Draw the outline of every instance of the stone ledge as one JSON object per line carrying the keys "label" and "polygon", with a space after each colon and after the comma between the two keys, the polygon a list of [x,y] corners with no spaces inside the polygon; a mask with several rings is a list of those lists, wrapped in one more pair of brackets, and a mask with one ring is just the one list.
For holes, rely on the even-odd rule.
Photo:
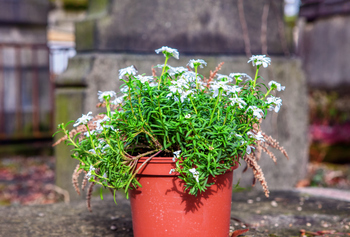
{"label": "stone ledge", "polygon": [[[343,201],[307,194],[294,190],[286,190],[282,191],[272,191],[270,199],[265,198],[261,192],[250,192],[234,193],[231,218],[231,225],[237,229],[241,229],[243,224],[250,230],[242,236],[299,236],[301,228],[307,231],[335,230],[337,232],[350,233],[350,219],[349,214],[350,202]],[[110,195],[103,200],[96,198],[92,200],[92,213],[88,212],[85,201],[75,202],[68,204],[60,203],[51,205],[33,206],[20,206],[0,207],[1,214],[0,221],[0,236],[91,236],[133,236],[131,215],[129,201],[119,194],[116,199],[118,204],[117,207]]]}

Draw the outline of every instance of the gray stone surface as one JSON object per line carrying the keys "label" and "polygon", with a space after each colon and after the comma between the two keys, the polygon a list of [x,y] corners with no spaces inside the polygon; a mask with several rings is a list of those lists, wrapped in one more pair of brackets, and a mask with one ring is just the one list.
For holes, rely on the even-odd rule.
{"label": "gray stone surface", "polygon": [[[109,5],[103,1],[90,9],[90,17],[76,25],[76,43],[78,52],[86,50],[149,53],[164,45],[176,48],[181,52],[192,54],[200,53],[221,54],[245,54],[243,33],[238,11],[237,1],[225,0],[221,1],[209,0],[192,1],[184,0],[177,1],[165,0],[146,0],[142,1],[132,0],[128,1],[118,0],[110,0]],[[252,54],[261,54],[261,22],[264,4],[270,1],[265,1],[243,0],[244,10]],[[278,30],[278,18],[282,20],[283,10],[283,1],[279,0],[271,2],[267,23],[267,48],[270,55],[283,54],[281,42]],[[104,5],[107,10],[103,11],[100,5]]]}
{"label": "gray stone surface", "polygon": [[350,29],[348,26],[350,22],[350,15],[336,15],[334,16],[325,18],[321,18],[316,21],[310,22],[300,22],[299,27],[300,34],[298,52],[302,60],[304,69],[307,77],[308,85],[312,88],[330,89],[328,90],[336,89],[347,92],[350,85],[350,68],[347,63],[350,52],[349,42],[350,40]]}
{"label": "gray stone surface", "polygon": [[[82,106],[85,97],[85,93],[84,88],[69,88],[64,88],[56,89],[55,96],[55,124],[66,123],[71,120],[75,120],[82,115],[84,107]],[[55,181],[56,185],[65,190],[68,191],[71,200],[81,199],[83,197],[78,196],[72,185],[72,174],[78,162],[76,159],[71,158],[71,154],[70,150],[74,147],[61,143],[55,147],[54,152],[56,158],[55,173]],[[55,137],[55,142],[64,135],[62,134],[57,134]],[[72,124],[67,128],[72,129]]]}
{"label": "gray stone surface", "polygon": [[44,27],[22,27],[10,25],[5,25],[5,24],[0,26],[0,43],[12,43],[33,44],[46,44],[47,40],[47,35],[46,28]]}
{"label": "gray stone surface", "polygon": [[0,1],[0,23],[12,23],[10,24],[16,23],[27,24],[42,25],[46,25],[47,21],[47,17],[49,9],[49,1],[43,0],[19,0],[15,1]]}
{"label": "gray stone surface", "polygon": [[[286,191],[274,191],[269,199],[265,198],[261,192],[252,192],[234,193],[231,211],[231,225],[236,230],[249,227],[249,231],[240,236],[251,236],[260,237],[273,236],[278,237],[299,236],[301,229],[312,232],[321,231],[338,232],[326,236],[343,236],[350,233],[350,218],[349,214],[350,202],[336,200],[331,198],[319,197],[291,190]],[[20,206],[0,207],[1,214],[0,219],[0,236],[28,237],[33,236],[65,236],[69,237],[82,236],[105,236],[132,237],[132,222],[129,201],[118,194],[116,200],[119,205],[116,206],[111,196],[105,197],[103,201],[96,197],[92,201],[92,214],[86,209],[85,201],[73,202],[69,204],[60,203],[51,205],[31,206]]]}

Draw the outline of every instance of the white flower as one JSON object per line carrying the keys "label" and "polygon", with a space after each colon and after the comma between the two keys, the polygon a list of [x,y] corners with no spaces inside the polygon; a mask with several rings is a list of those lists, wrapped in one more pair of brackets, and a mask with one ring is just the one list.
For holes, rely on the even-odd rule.
{"label": "white flower", "polygon": [[191,67],[191,68],[195,68],[196,65],[197,67],[200,66],[200,68],[203,68],[203,64],[204,65],[206,66],[207,64],[204,60],[200,59],[194,60],[196,59],[191,59],[187,65]]}
{"label": "white flower", "polygon": [[252,132],[248,131],[247,134],[249,136],[254,137],[255,140],[265,141],[265,140],[262,134],[261,135],[261,131],[260,131],[256,134]]}
{"label": "white flower", "polygon": [[170,169],[169,174],[173,174],[171,173],[175,172],[175,169]]}
{"label": "white flower", "polygon": [[104,131],[103,130],[103,128],[101,124],[102,123],[103,123],[110,120],[110,119],[109,117],[105,115],[103,119],[100,119],[93,122],[97,124],[96,129],[97,130],[100,132]]}
{"label": "white flower", "polygon": [[191,114],[188,114],[184,117],[188,119],[191,118]]}
{"label": "white flower", "polygon": [[184,72],[188,72],[188,69],[184,67],[180,66],[182,67],[173,67],[169,66],[169,68],[168,72],[170,76],[172,76],[183,73]]}
{"label": "white flower", "polygon": [[241,91],[241,87],[240,87],[236,85],[232,86],[231,86],[229,90],[228,89],[227,93],[237,93]]}
{"label": "white flower", "polygon": [[183,91],[181,87],[175,86],[169,86],[169,90],[173,93],[179,92],[180,93],[184,92]]}
{"label": "white flower", "polygon": [[95,169],[91,164],[90,167],[89,171],[86,175],[86,178],[89,179],[92,177],[92,171],[95,171]]}
{"label": "white flower", "polygon": [[93,149],[87,150],[91,153],[96,154],[96,151]]}
{"label": "white flower", "polygon": [[111,145],[107,144],[101,149],[101,152],[105,152],[106,149],[110,148],[110,146]]}
{"label": "white flower", "polygon": [[110,102],[113,104],[117,105],[123,103],[125,95],[118,97],[112,101]]}
{"label": "white flower", "polygon": [[252,80],[252,79],[248,74],[244,73],[230,73],[229,76],[233,78],[234,77],[239,80],[242,80],[242,77],[247,77],[247,80]]}
{"label": "white flower", "polygon": [[129,89],[130,88],[126,85],[124,85],[124,86],[120,88],[120,92],[124,93],[128,93]]}
{"label": "white flower", "polygon": [[265,141],[265,140],[262,134],[261,135],[261,131],[259,131],[255,136],[255,138],[256,140]]}
{"label": "white flower", "polygon": [[[181,79],[182,79],[188,82],[188,83],[193,82],[195,82],[196,78],[196,73],[192,71],[186,71],[183,75],[182,73]],[[199,77],[197,77],[197,80],[201,78]]]}
{"label": "white flower", "polygon": [[190,171],[188,172],[191,172],[193,176],[196,180],[198,183],[199,181],[199,172],[195,170],[197,169],[193,168],[188,170]]}
{"label": "white flower", "polygon": [[217,78],[217,79],[221,81],[223,79],[227,79],[224,81],[228,80],[226,81],[232,82],[233,80],[233,78],[229,76],[221,74],[216,74]]}
{"label": "white flower", "polygon": [[252,63],[253,66],[258,65],[256,66],[260,65],[263,65],[264,68],[268,67],[269,64],[270,66],[271,60],[271,59],[265,55],[252,55],[254,56],[250,57],[249,61],[246,63],[252,62]]}
{"label": "white flower", "polygon": [[158,83],[154,82],[150,83],[149,84],[150,87],[154,87],[158,86]]}
{"label": "white flower", "polygon": [[274,81],[270,81],[268,84],[270,88],[273,87],[274,87],[278,90],[277,91],[285,90],[285,86],[281,86],[281,84]]}
{"label": "white flower", "polygon": [[108,99],[112,98],[112,97],[116,96],[116,92],[112,91],[107,91],[101,92],[103,91],[98,91],[98,100],[99,98],[100,102],[104,102],[105,98]]}
{"label": "white flower", "polygon": [[116,131],[114,127],[111,125],[103,125],[103,128],[107,128],[105,129],[109,128],[114,131]]}
{"label": "white flower", "polygon": [[146,82],[148,82],[154,79],[153,78],[152,76],[145,76],[139,75],[135,77],[139,80],[140,80],[140,82],[144,84]]}
{"label": "white flower", "polygon": [[253,112],[253,116],[257,117],[258,119],[262,118],[261,112],[263,114],[264,114],[263,111],[255,106],[249,106],[246,112],[249,110],[252,110]]}
{"label": "white flower", "polygon": [[274,107],[271,105],[270,105],[269,110],[272,111],[270,110],[275,110],[276,113],[278,113],[280,109],[280,106],[282,106],[282,99],[278,98],[280,97],[275,97],[271,95],[271,96],[267,98],[267,103],[270,104],[274,104],[276,106]]}
{"label": "white flower", "polygon": [[87,122],[91,120],[94,117],[90,116],[88,116],[92,114],[91,110],[90,113],[89,111],[86,115],[82,114],[82,117],[77,119],[77,120],[73,126],[75,127],[81,124],[87,124]]}
{"label": "white flower", "polygon": [[89,132],[85,132],[82,134],[86,137],[90,137],[90,134],[93,135],[96,133],[98,133],[102,132],[102,128],[101,130],[91,130],[89,134]]}
{"label": "white flower", "polygon": [[122,79],[124,75],[136,75],[138,71],[136,69],[132,64],[131,66],[119,70],[119,79]]}
{"label": "white flower", "polygon": [[187,96],[195,92],[192,90],[186,90],[188,91],[183,91],[185,92],[181,93],[180,99],[182,103],[183,103],[186,98],[187,98]]}
{"label": "white flower", "polygon": [[173,96],[173,93],[170,93],[165,96],[168,98],[172,98],[175,99],[173,100],[177,102],[180,100],[175,96]]}
{"label": "white flower", "polygon": [[170,86],[169,85],[169,89],[172,93],[176,93],[177,92],[181,94],[184,92],[184,89],[188,89],[190,87],[187,85],[187,81],[181,78],[182,79],[180,79],[176,81],[172,81],[170,82],[174,85]]}
{"label": "white flower", "polygon": [[165,46],[164,46],[160,48],[155,50],[155,51],[158,55],[161,51],[163,53],[165,57],[168,55],[170,55],[177,59],[179,59],[179,53],[177,49],[175,49]]}
{"label": "white flower", "polygon": [[105,172],[102,177],[106,179],[107,179],[107,174]]}
{"label": "white flower", "polygon": [[254,150],[255,148],[255,147],[248,145],[247,146],[246,150],[247,154],[250,154],[253,148]]}
{"label": "white flower", "polygon": [[[164,66],[164,64],[157,64],[157,65],[153,67],[155,68],[163,68]],[[168,65],[167,65],[167,67],[172,67]]]}
{"label": "white flower", "polygon": [[182,150],[178,150],[178,151],[173,152],[174,156],[172,160],[175,162],[177,158],[179,158],[181,151]]}
{"label": "white flower", "polygon": [[236,97],[232,98],[228,98],[232,101],[231,104],[233,106],[236,104],[238,104],[239,108],[243,109],[244,106],[248,104],[244,101],[244,100],[240,98],[235,94],[234,96]]}
{"label": "white flower", "polygon": [[241,135],[236,133],[235,136],[240,138],[244,137]]}
{"label": "white flower", "polygon": [[226,91],[230,89],[230,86],[226,85],[228,82],[229,81],[220,81],[216,82],[210,82],[214,84],[210,86],[212,87],[210,88],[214,89],[214,93],[213,96],[214,98],[218,96],[219,89],[221,88],[225,91]]}

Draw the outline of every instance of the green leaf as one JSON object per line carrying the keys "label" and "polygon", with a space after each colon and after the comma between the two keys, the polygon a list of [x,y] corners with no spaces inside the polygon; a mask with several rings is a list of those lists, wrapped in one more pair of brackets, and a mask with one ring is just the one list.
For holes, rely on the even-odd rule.
{"label": "green leaf", "polygon": [[114,189],[113,196],[115,204],[117,205],[116,198],[116,189]]}
{"label": "green leaf", "polygon": [[70,124],[75,122],[76,121],[72,120],[68,122],[67,122],[64,127],[65,128]]}
{"label": "green leaf", "polygon": [[103,188],[101,186],[100,191],[100,197],[102,201],[103,199]]}
{"label": "green leaf", "polygon": [[51,136],[53,137],[57,134],[62,132],[64,131],[59,130],[61,131],[57,131]]}

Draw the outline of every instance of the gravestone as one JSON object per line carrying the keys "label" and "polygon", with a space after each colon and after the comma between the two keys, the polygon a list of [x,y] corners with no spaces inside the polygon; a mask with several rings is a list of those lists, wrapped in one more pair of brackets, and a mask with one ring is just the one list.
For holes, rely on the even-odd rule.
{"label": "gravestone", "polygon": [[[260,70],[267,81],[276,80],[287,87],[286,92],[276,94],[285,101],[279,114],[273,114],[271,120],[267,121],[263,128],[266,133],[274,136],[287,151],[291,159],[287,161],[284,157],[276,152],[278,162],[277,166],[269,159],[262,159],[260,164],[263,168],[268,183],[271,189],[289,188],[295,185],[298,180],[304,177],[306,170],[308,144],[307,139],[307,105],[305,79],[298,59],[285,57],[286,48],[280,37],[277,18],[282,16],[283,6],[283,1],[216,1],[212,0],[198,1],[179,1],[175,4],[168,0],[146,1],[90,1],[91,5],[87,19],[76,24],[76,40],[78,54],[70,60],[68,69],[59,79],[62,89],[58,88],[56,93],[78,84],[82,86],[83,99],[77,117],[69,116],[60,122],[76,119],[82,114],[91,111],[95,114],[99,111],[95,106],[98,102],[96,92],[114,89],[118,92],[121,82],[118,78],[118,70],[135,64],[140,74],[152,75],[151,67],[164,62],[164,56],[155,54],[154,50],[164,45],[178,49],[180,53],[180,60],[172,59],[168,61],[170,66],[185,66],[190,59],[203,58],[209,65],[199,72],[206,77],[221,61],[225,63],[220,73],[243,72],[254,75],[254,68],[248,64],[247,49],[238,8],[243,7],[247,28],[246,32],[250,42],[249,47],[253,54],[261,54],[263,48],[261,43],[260,24],[264,9],[269,6],[269,13],[266,19],[267,29],[266,42],[267,52],[272,58],[272,64],[268,69]],[[65,168],[57,167],[57,180],[66,179],[70,186],[70,173]],[[252,179],[252,173],[247,173],[242,176],[241,185],[249,186]],[[63,152],[56,159],[67,159],[69,154]],[[236,181],[242,172],[237,171]],[[61,113],[58,109],[56,114]]]}
{"label": "gravestone", "polygon": [[350,28],[348,27],[350,23],[350,3],[347,1],[328,1],[322,0],[317,2],[308,0],[303,0],[303,4],[300,9],[299,32],[299,40],[298,53],[303,63],[303,68],[307,77],[308,85],[312,88],[331,90],[337,90],[343,94],[347,94],[350,87],[350,68],[347,63],[347,57],[350,53],[349,40],[350,42]]}
{"label": "gravestone", "polygon": [[[90,17],[76,25],[76,45],[78,51],[97,51],[139,53],[153,53],[155,49],[165,45],[176,48],[181,52],[187,54],[245,54],[244,33],[249,39],[252,54],[260,54],[262,46],[261,39],[261,24],[265,3],[269,8],[266,20],[267,30],[267,46],[269,55],[280,55],[284,53],[278,30],[278,22],[283,18],[283,1],[254,1],[224,0],[218,1],[210,0],[194,1],[182,0],[178,1],[160,0],[131,1],[115,0],[111,1],[101,0],[93,3],[90,7]],[[246,24],[247,30],[241,30]]]}

